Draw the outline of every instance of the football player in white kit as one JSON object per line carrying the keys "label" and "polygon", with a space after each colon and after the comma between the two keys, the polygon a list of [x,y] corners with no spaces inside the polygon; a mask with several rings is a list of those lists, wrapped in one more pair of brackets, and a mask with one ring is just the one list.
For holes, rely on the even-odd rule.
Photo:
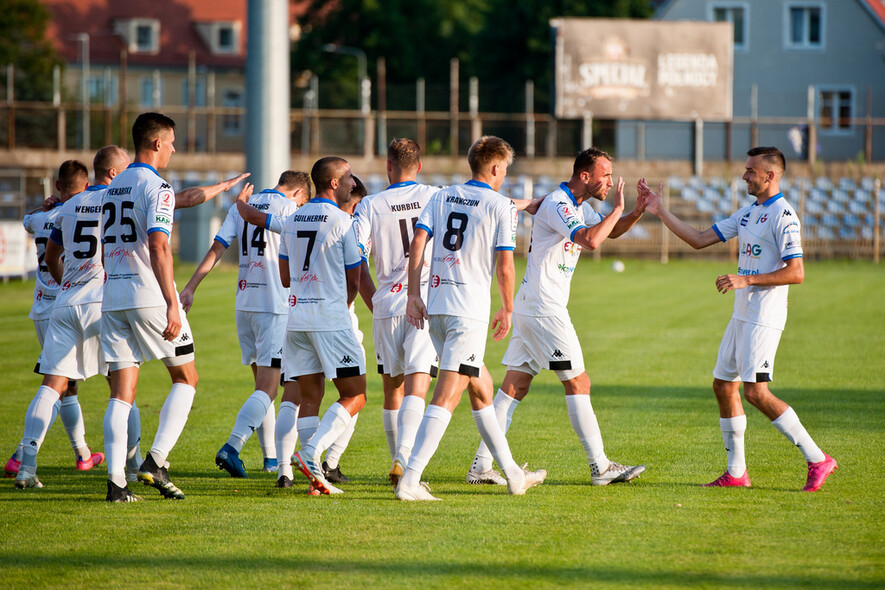
{"label": "football player in white kit", "polygon": [[[282,378],[284,390],[276,423],[275,436],[277,457],[280,457],[276,487],[281,488],[291,488],[293,484],[293,474],[291,458],[300,436],[303,441],[309,440],[319,425],[319,414],[299,416],[299,406],[301,402],[300,388],[295,377],[286,376],[284,365]],[[325,459],[322,463],[322,471],[328,481],[334,483],[346,483],[350,480],[341,472],[338,461],[346,449],[353,434],[358,414],[354,414],[344,430],[329,447]],[[248,223],[255,225],[264,225],[268,231],[280,234],[287,218],[279,215],[269,215],[249,204],[251,185],[247,184],[238,197],[236,203],[240,216]],[[366,194],[365,186],[357,177],[352,175],[354,183],[350,201],[341,206],[342,210],[352,216],[354,209]],[[359,329],[353,301],[348,308],[353,329],[358,341],[362,347],[363,334]],[[308,490],[312,494],[321,494],[311,485]]]}
{"label": "football player in white kit", "polygon": [[[416,183],[416,177],[421,168],[419,145],[411,139],[394,139],[388,146],[387,164],[388,188],[363,200],[356,210],[356,224],[363,263],[360,290],[373,315],[373,336],[379,372],[382,376],[384,395],[382,420],[393,465],[390,477],[395,486],[411,453],[416,431],[424,410],[424,400],[432,378],[437,374],[437,356],[427,328],[416,330],[405,319],[405,309],[408,281],[409,245],[420,213],[430,198],[440,188]],[[371,254],[374,259],[378,285],[376,289],[368,270],[368,258]],[[425,293],[430,266],[428,261],[421,274],[421,286]],[[416,419],[402,422],[411,412]]]}
{"label": "football player in white kit", "polygon": [[[56,183],[60,198],[49,211],[37,211],[25,217],[24,226],[36,235],[39,264],[34,306],[31,313],[43,349],[35,371],[44,376],[42,383],[26,412],[24,433],[17,459],[15,454],[6,464],[6,473],[16,477],[15,487],[43,487],[36,475],[36,457],[43,440],[59,412],[76,456],[77,470],[88,470],[104,461],[104,453],[92,453],[85,442],[85,427],[77,394],[76,381],[97,373],[98,367],[89,362],[84,374],[84,365],[77,366],[77,354],[97,359],[100,354],[97,323],[91,341],[95,350],[83,351],[83,332],[79,315],[80,308],[70,308],[88,302],[95,294],[81,284],[82,275],[91,272],[89,260],[69,258],[63,269],[61,261],[61,225],[66,218],[69,232],[74,232],[74,210],[88,186],[88,172],[83,164],[75,160],[68,160],[61,165]],[[80,265],[87,267],[83,273],[76,272]],[[97,321],[92,313],[86,323]],[[60,288],[63,272],[66,276],[64,286]],[[100,182],[105,174],[98,172],[97,178]],[[102,298],[99,281],[98,302]],[[48,319],[40,319],[48,309]],[[59,358],[67,353],[75,357]],[[62,300],[61,305],[55,305],[57,300]],[[49,278],[40,278],[45,273]]]}
{"label": "football player in white kit", "polygon": [[264,215],[261,225],[251,225],[242,218],[235,204],[231,207],[209,250],[180,295],[180,300],[185,310],[189,312],[194,300],[194,294],[199,284],[221,258],[234,239],[238,239],[239,266],[235,310],[242,364],[252,367],[255,388],[240,410],[229,438],[216,455],[215,464],[233,477],[248,477],[239,453],[252,433],[257,431],[264,457],[264,471],[277,471],[278,467],[274,438],[275,414],[273,403],[279,388],[282,351],[288,309],[286,292],[280,281],[278,259],[280,233],[267,230],[267,219],[286,219],[311,197],[310,179],[306,173],[289,170],[282,173],[276,186],[252,195],[248,202]]}
{"label": "football player in white kit", "polygon": [[358,292],[361,262],[352,218],[344,209],[350,201],[355,184],[347,161],[337,157],[324,157],[317,161],[310,172],[317,195],[285,222],[281,237],[280,270],[281,280],[290,286],[289,310],[284,357],[287,379],[298,378],[302,404],[299,412],[305,416],[317,416],[327,378],[332,379],[339,393],[339,399],[329,407],[309,440],[302,439],[302,450],[293,457],[314,488],[322,494],[341,493],[326,478],[321,466],[321,455],[346,429],[351,420],[364,406],[366,397],[365,354],[356,336],[348,309]]}
{"label": "football player in white kit", "polygon": [[152,446],[138,472],[137,479],[154,487],[166,498],[183,499],[185,495],[167,477],[167,458],[182,432],[192,405],[198,376],[195,366],[193,337],[175,287],[170,242],[176,197],[171,187],[156,171],[167,166],[174,151],[174,121],[160,113],[142,113],[133,124],[133,141],[136,152],[135,162],[115,177],[106,191],[102,205],[102,238],[103,262],[107,278],[103,294],[101,339],[105,358],[110,370],[111,394],[104,420],[105,450],[108,469],[107,501],[131,501],[136,498],[128,488],[125,473],[128,416],[135,397],[140,364],[145,360],[162,359],[169,372],[173,385],[160,413],[158,429]]}
{"label": "football player in white kit", "polygon": [[719,293],[735,292],[734,311],[721,342],[716,365],[713,371],[713,389],[719,406],[721,431],[727,455],[727,470],[707,487],[750,487],[744,451],[745,415],[741,401],[740,384],[744,386],[743,397],[764,414],[781,433],[803,453],[808,466],[807,479],[803,491],[817,491],[837,467],[836,461],[817,446],[791,407],[771,393],[768,384],[772,380],[775,355],[787,316],[788,285],[803,283],[804,268],[799,219],[794,209],[785,201],[778,185],[787,167],[783,153],[775,147],[756,147],[749,150],[743,176],[749,194],[756,198],[755,202],[740,209],[728,218],[703,231],[686,224],[663,206],[660,195],[652,192],[642,179],[640,186],[650,197],[647,210],[658,216],[667,228],[696,250],[737,237],[739,241],[738,273],[718,276],[715,283]]}
{"label": "football player in white kit", "polygon": [[[408,501],[437,500],[420,481],[421,474],[435,452],[469,380],[480,375],[483,364],[491,302],[490,291],[492,273],[496,273],[502,306],[491,321],[496,342],[506,336],[511,326],[514,278],[513,251],[515,247],[516,208],[510,200],[498,193],[513,157],[513,150],[503,139],[485,135],[475,142],[467,154],[473,178],[465,184],[443,189],[434,194],[420,214],[410,246],[406,318],[418,329],[423,329],[425,319],[430,318],[430,334],[439,358],[439,376],[432,399],[417,431],[414,450],[395,491],[396,499]],[[542,483],[547,474],[544,470],[528,471],[516,464],[494,412],[491,388],[483,388],[469,395],[476,425],[505,474],[510,494],[521,495],[529,488]],[[427,306],[423,300],[420,281],[425,259],[425,245],[433,237]]]}
{"label": "football player in white kit", "polygon": [[[640,199],[632,212],[624,216],[623,179],[619,177],[611,214],[604,218],[589,205],[593,198],[603,202],[613,185],[611,156],[601,150],[590,148],[579,153],[575,160],[571,179],[547,196],[535,215],[525,275],[516,297],[513,316],[513,333],[502,362],[508,370],[494,403],[499,423],[506,433],[516,406],[528,393],[533,377],[543,370],[553,370],[563,383],[570,422],[584,449],[591,469],[591,484],[596,485],[630,481],[646,470],[644,466],[625,466],[611,461],[606,457],[597,420],[590,401],[591,384],[584,367],[582,349],[567,309],[571,281],[583,247],[594,251],[606,237],[616,238],[629,230],[644,212],[645,198]],[[467,483],[483,482],[483,474],[492,469],[492,456],[482,442],[467,477]]]}

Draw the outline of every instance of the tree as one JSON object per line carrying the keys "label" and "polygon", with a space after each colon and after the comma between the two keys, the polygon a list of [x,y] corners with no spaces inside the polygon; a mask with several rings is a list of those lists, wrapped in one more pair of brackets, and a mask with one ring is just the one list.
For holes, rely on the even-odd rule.
{"label": "tree", "polygon": [[0,20],[0,66],[15,64],[15,96],[17,100],[31,101],[40,100],[51,100],[53,80],[52,75],[54,67],[63,63],[45,34],[50,22],[50,15],[47,9],[36,0],[0,0],[0,12],[3,16]]}

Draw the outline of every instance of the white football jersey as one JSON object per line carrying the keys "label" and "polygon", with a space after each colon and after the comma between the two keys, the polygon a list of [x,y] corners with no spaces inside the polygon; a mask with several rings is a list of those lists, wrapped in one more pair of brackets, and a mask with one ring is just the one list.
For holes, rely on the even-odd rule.
{"label": "white football jersey", "polygon": [[[800,221],[794,210],[779,193],[766,201],[760,206],[756,202],[735,212],[732,216],[713,225],[713,229],[722,242],[737,236],[739,240],[738,275],[753,275],[773,272],[784,267],[787,260],[803,256]],[[735,290],[734,319],[783,330],[787,315],[788,284],[773,287],[753,286]]]}
{"label": "white football jersey", "polygon": [[103,311],[165,306],[165,301],[151,266],[148,235],[155,232],[162,232],[168,241],[171,236],[175,203],[175,195],[170,185],[148,164],[135,162],[115,177],[104,194],[102,201],[102,242],[104,246],[103,262],[107,277],[102,304]]}
{"label": "white football jersey", "polygon": [[92,185],[82,192],[74,196],[62,205],[50,238],[64,249],[64,266],[62,282],[56,301],[56,306],[73,306],[102,301],[104,277],[100,248],[101,231],[100,226],[101,219],[102,199],[107,185]]}
{"label": "white football jersey", "polygon": [[531,241],[525,274],[515,299],[514,313],[536,317],[557,316],[567,313],[567,306],[570,294],[570,284],[583,247],[573,241],[575,233],[580,229],[596,225],[604,219],[585,200],[580,206],[564,181],[559,188],[545,197],[533,219]]}
{"label": "white football jersey", "polygon": [[347,303],[346,270],[358,267],[362,262],[359,252],[354,225],[351,215],[341,210],[333,201],[323,198],[314,198],[292,215],[284,224],[281,238],[279,258],[288,262],[290,274],[289,317],[286,331],[333,331],[348,330],[352,328],[351,319]]}
{"label": "white football jersey", "polygon": [[27,232],[34,235],[34,238],[38,260],[33,304],[28,317],[33,320],[49,319],[58,291],[58,285],[51,275],[44,261],[47,244],[56,221],[62,203],[58,203],[48,211],[39,211],[26,215],[23,219],[23,225]]}
{"label": "white football jersey", "polygon": [[[364,198],[357,207],[355,212],[358,241],[362,257],[367,261],[370,254],[374,257],[377,282],[377,288],[372,301],[374,318],[387,318],[405,314],[408,284],[409,247],[421,211],[438,188],[409,181],[394,184],[381,192]],[[425,262],[421,277],[422,294],[426,294],[430,265],[427,257],[430,247],[429,242],[425,252]]]}
{"label": "white football jersey", "polygon": [[279,231],[274,232],[268,229],[273,219],[286,219],[297,210],[297,205],[277,190],[267,189],[252,196],[249,201],[250,205],[267,213],[267,222],[264,227],[248,225],[240,216],[235,203],[230,209],[215,239],[227,249],[236,237],[238,242],[239,269],[235,309],[239,311],[256,311],[283,314],[288,311],[286,290],[280,281],[278,260],[280,239]]}
{"label": "white football jersey", "polygon": [[433,238],[427,306],[429,315],[450,315],[488,322],[491,303],[490,288],[496,260],[496,251],[515,249],[517,211],[511,200],[492,190],[490,185],[473,180],[466,183],[440,190],[434,194],[419,217],[417,227],[424,229]]}

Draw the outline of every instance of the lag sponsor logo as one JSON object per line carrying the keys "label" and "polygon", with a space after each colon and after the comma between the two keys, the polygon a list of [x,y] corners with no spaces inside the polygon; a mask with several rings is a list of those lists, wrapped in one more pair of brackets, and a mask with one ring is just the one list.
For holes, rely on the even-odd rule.
{"label": "lag sponsor logo", "polygon": [[581,252],[581,246],[576,243],[569,241],[565,241],[563,247],[564,251],[570,254],[576,254]]}
{"label": "lag sponsor logo", "polygon": [[745,245],[744,254],[752,258],[757,258],[761,255],[762,249],[759,244],[749,244],[749,243]]}

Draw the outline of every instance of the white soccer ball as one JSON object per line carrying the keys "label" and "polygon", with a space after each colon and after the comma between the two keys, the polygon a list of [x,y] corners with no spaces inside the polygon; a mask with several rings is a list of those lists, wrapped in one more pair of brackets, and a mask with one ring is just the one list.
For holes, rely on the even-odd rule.
{"label": "white soccer ball", "polygon": [[619,273],[624,272],[625,268],[625,266],[623,262],[619,260],[615,260],[612,264],[612,270],[615,272]]}

